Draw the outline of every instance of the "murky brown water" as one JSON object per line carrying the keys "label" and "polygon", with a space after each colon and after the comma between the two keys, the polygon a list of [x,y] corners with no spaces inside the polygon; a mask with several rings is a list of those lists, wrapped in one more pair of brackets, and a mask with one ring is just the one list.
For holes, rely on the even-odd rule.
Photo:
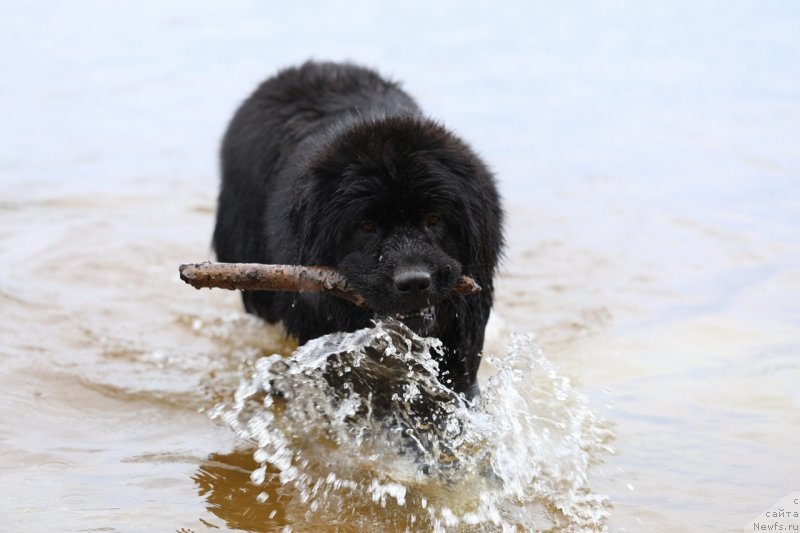
{"label": "murky brown water", "polygon": [[[203,2],[199,10],[120,7],[72,10],[47,6],[10,8],[4,18],[4,56],[16,82],[4,81],[0,206],[0,516],[10,531],[269,531],[301,520],[278,484],[267,485],[270,498],[262,505],[249,475],[257,465],[230,429],[204,412],[229,396],[259,356],[292,351],[276,331],[243,314],[235,293],[192,290],[177,279],[178,263],[211,259],[209,244],[214,211],[216,143],[231,110],[256,81],[279,66],[312,55],[361,57],[407,80],[407,88],[479,147],[501,177],[509,217],[507,258],[497,292],[498,323],[487,348],[501,354],[511,331],[534,332],[546,355],[613,427],[615,452],[592,470],[591,488],[613,502],[607,526],[612,531],[736,531],[783,496],[800,488],[800,163],[796,157],[800,126],[797,9],[701,11],[559,11],[463,16],[467,33],[426,31],[411,52],[399,34],[384,35],[379,26],[360,37],[335,29],[352,23],[353,13],[319,17],[319,25],[337,36],[331,44],[321,31],[310,36],[292,13],[236,13]],[[383,531],[380,510],[355,507],[352,512]],[[309,41],[285,50],[276,45],[301,32]],[[376,11],[357,12],[365,26],[384,19]],[[434,20],[449,20],[447,10],[428,14]],[[453,61],[465,53],[473,57],[469,64]],[[541,32],[528,39],[533,19]],[[265,61],[263,47],[279,55]]]}
{"label": "murky brown water", "polygon": [[[222,291],[194,291],[177,279],[176,264],[206,258],[214,204],[211,191],[188,193],[179,182],[162,182],[113,192],[13,190],[2,206],[2,376],[2,515],[18,531],[107,530],[129,531],[222,528],[268,531],[291,515],[276,493],[265,506],[255,502],[262,489],[249,482],[255,464],[249,451],[238,449],[230,430],[200,413],[230,393],[245,374],[242,364],[261,355],[290,350],[274,332],[242,314],[236,295]],[[593,488],[612,499],[611,529],[728,529],[743,523],[796,485],[799,412],[797,400],[799,330],[783,317],[792,318],[800,277],[791,262],[796,243],[758,239],[684,219],[647,221],[624,214],[605,222],[602,231],[622,231],[616,224],[628,226],[629,239],[602,241],[581,237],[582,219],[510,204],[510,252],[499,290],[498,313],[506,329],[537,330],[541,346],[615,427],[617,453],[594,471]],[[767,257],[779,265],[739,286],[684,288],[699,270],[739,277],[744,269],[762,269]],[[649,224],[659,224],[659,240],[674,259],[666,265],[644,259]],[[670,248],[669,241],[698,240],[703,259]],[[489,347],[499,350],[507,339],[501,331]]]}

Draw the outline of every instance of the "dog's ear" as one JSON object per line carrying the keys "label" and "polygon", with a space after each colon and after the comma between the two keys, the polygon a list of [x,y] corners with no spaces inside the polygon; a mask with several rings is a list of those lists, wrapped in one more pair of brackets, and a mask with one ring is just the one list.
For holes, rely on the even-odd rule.
{"label": "dog's ear", "polygon": [[463,216],[458,227],[466,255],[461,259],[467,273],[472,276],[482,285],[490,282],[499,260],[503,244],[502,228],[503,224],[503,214],[493,175],[476,154],[462,141],[452,138],[452,149],[436,151],[434,155],[440,164],[456,177],[460,190],[459,198]]}
{"label": "dog's ear", "polygon": [[504,244],[503,227],[504,214],[495,183],[495,179],[492,174],[483,164],[479,164],[477,171],[481,174],[480,180],[481,196],[481,206],[479,210],[482,218],[478,248],[477,252],[480,262],[490,268],[490,275],[494,273],[498,266]]}
{"label": "dog's ear", "polygon": [[494,184],[494,178],[490,171],[480,162],[473,162],[472,171],[477,178],[475,184],[477,192],[469,198],[469,216],[475,239],[473,252],[477,267],[475,273],[481,279],[478,283],[485,283],[490,280],[498,265],[503,245],[502,229],[503,225],[503,212],[500,204],[500,200]]}
{"label": "dog's ear", "polygon": [[315,219],[315,214],[310,212],[311,196],[312,192],[308,180],[301,178],[296,181],[291,197],[293,201],[289,207],[288,217],[293,242],[286,242],[285,246],[292,251],[291,255],[296,265],[310,265],[313,261],[309,254],[309,249],[308,245],[313,235]]}

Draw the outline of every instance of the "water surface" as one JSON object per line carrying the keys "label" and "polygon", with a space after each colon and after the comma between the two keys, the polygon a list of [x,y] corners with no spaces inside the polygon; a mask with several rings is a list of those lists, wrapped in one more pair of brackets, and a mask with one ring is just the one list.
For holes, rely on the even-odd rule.
{"label": "water surface", "polygon": [[[237,295],[221,291],[193,291],[177,280],[178,263],[208,259],[215,200],[217,143],[235,106],[266,74],[309,57],[359,60],[401,79],[424,108],[463,135],[489,161],[499,178],[508,214],[508,254],[497,290],[497,317],[487,349],[502,356],[513,332],[533,332],[546,357],[613,429],[615,451],[590,469],[589,487],[610,501],[607,529],[614,531],[736,531],[798,485],[800,437],[800,150],[800,10],[791,1],[751,4],[705,3],[510,4],[506,7],[324,5],[306,9],[256,3],[9,3],[0,24],[4,68],[0,157],[0,515],[13,531],[272,530],[272,524],[299,523],[284,506],[258,503],[262,491],[249,478],[258,465],[230,428],[206,412],[229,398],[258,358],[295,349],[278,332],[242,314]],[[358,520],[382,519],[363,508]]]}

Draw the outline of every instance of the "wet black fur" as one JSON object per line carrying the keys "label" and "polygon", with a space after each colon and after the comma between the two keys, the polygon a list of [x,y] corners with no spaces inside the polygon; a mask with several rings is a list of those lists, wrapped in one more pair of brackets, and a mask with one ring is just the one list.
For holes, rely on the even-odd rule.
{"label": "wet black fur", "polygon": [[[493,177],[480,159],[465,143],[437,123],[424,117],[416,103],[397,84],[384,80],[372,71],[349,64],[311,62],[284,70],[262,84],[239,108],[227,129],[222,148],[222,182],[213,241],[219,261],[336,266],[363,295],[374,310],[382,314],[406,313],[433,303],[436,319],[426,334],[440,338],[446,350],[439,364],[457,391],[474,394],[486,324],[493,301],[493,278],[502,244],[502,213]],[[271,322],[282,321],[287,331],[302,342],[335,331],[349,331],[369,326],[374,313],[329,295],[263,292],[244,292],[245,309]],[[431,288],[423,294],[403,294],[392,281],[398,269],[420,267],[432,272]],[[461,273],[473,277],[484,290],[476,296],[453,296],[450,291]]]}

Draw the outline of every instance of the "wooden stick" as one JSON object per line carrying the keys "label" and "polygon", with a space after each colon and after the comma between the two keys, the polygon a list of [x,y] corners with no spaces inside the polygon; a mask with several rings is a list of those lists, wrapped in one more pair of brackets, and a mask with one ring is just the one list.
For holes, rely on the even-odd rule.
{"label": "wooden stick", "polygon": [[[328,267],[260,264],[256,263],[225,263],[206,262],[180,265],[179,270],[181,279],[196,288],[222,288],[232,290],[263,290],[301,292],[323,292],[352,302],[361,307],[368,307],[364,299],[335,268]],[[462,275],[452,292],[463,295],[475,294],[481,290],[480,286],[471,278]]]}

